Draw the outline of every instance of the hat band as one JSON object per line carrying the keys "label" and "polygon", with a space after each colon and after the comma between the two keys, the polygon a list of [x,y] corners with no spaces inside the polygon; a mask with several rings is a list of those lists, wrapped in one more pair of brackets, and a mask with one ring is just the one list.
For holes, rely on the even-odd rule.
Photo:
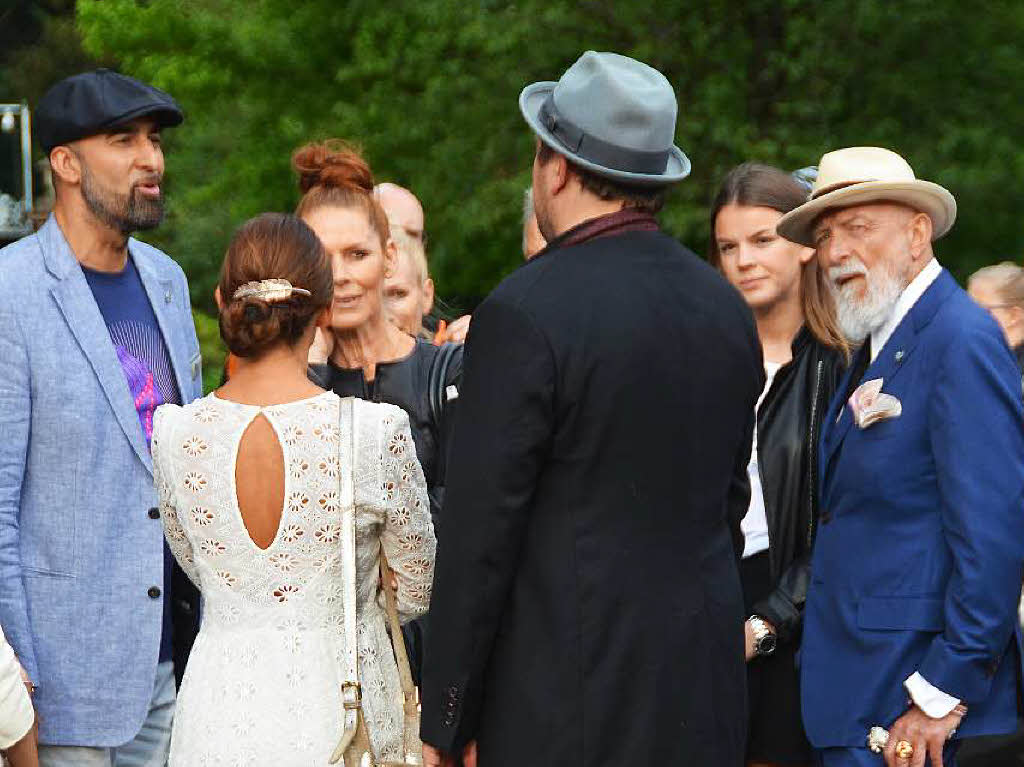
{"label": "hat band", "polygon": [[665,173],[670,155],[670,150],[651,151],[628,149],[610,143],[592,136],[561,115],[555,106],[552,92],[541,105],[538,115],[541,124],[570,152],[583,159],[600,166],[614,170],[647,175],[660,175]]}

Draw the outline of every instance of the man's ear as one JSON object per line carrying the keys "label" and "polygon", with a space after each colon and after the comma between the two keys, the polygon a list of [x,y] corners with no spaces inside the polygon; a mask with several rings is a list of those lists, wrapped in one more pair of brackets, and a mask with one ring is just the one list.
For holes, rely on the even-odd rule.
{"label": "man's ear", "polygon": [[924,257],[930,257],[933,226],[931,217],[922,212],[917,212],[911,219],[909,224],[910,250],[913,260],[917,261]]}
{"label": "man's ear", "polygon": [[549,190],[552,196],[556,195],[565,189],[569,182],[571,173],[570,172],[568,160],[562,155],[556,153],[555,157],[548,163],[551,175],[550,180]]}
{"label": "man's ear", "polygon": [[52,171],[56,179],[63,183],[77,185],[81,180],[81,160],[77,153],[67,145],[60,145],[53,148],[50,153],[49,158]]}
{"label": "man's ear", "polygon": [[430,277],[427,277],[423,284],[423,310],[421,314],[426,315],[430,313],[433,307],[435,298],[435,287],[433,281]]}
{"label": "man's ear", "polygon": [[218,285],[214,292],[214,296],[215,302],[219,310],[223,310],[223,304],[220,290]]}
{"label": "man's ear", "polygon": [[1007,313],[1010,319],[1009,325],[1018,326],[1024,324],[1024,308],[1017,306],[1008,306],[1003,308]]}

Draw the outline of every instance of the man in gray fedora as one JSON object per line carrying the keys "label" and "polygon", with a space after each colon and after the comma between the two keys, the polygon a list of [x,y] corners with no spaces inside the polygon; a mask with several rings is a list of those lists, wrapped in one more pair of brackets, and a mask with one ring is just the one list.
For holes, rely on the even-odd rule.
{"label": "man in gray fedora", "polygon": [[736,566],[736,545],[749,494],[746,479],[755,404],[764,381],[756,328],[744,302],[713,269],[659,229],[655,216],[668,186],[689,174],[689,160],[674,144],[677,103],[664,75],[632,58],[588,51],[556,82],[535,83],[521,92],[520,109],[537,138],[532,188],[539,227],[549,245],[502,283],[477,309],[469,334],[445,511],[452,532],[439,546],[424,669],[422,723],[425,764],[510,765],[742,765],[746,717],[742,602]]}

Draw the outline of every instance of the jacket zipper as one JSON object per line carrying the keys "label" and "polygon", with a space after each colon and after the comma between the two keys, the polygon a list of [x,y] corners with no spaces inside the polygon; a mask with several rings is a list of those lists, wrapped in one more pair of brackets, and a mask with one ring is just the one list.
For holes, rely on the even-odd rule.
{"label": "jacket zipper", "polygon": [[817,474],[816,467],[818,459],[818,447],[815,440],[817,415],[821,381],[823,373],[824,361],[820,359],[817,364],[814,391],[811,407],[808,441],[810,453],[808,465],[809,469],[808,497],[809,503],[809,508],[807,538],[807,546],[809,551],[813,544],[814,524],[814,501],[817,489]]}

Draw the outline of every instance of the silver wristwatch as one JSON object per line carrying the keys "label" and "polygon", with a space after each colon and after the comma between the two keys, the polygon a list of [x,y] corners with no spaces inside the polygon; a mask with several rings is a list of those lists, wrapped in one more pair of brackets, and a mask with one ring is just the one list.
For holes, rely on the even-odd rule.
{"label": "silver wristwatch", "polygon": [[760,657],[769,656],[775,651],[777,644],[777,638],[764,619],[757,615],[752,615],[746,620],[750,625],[754,638],[754,647],[756,655]]}

